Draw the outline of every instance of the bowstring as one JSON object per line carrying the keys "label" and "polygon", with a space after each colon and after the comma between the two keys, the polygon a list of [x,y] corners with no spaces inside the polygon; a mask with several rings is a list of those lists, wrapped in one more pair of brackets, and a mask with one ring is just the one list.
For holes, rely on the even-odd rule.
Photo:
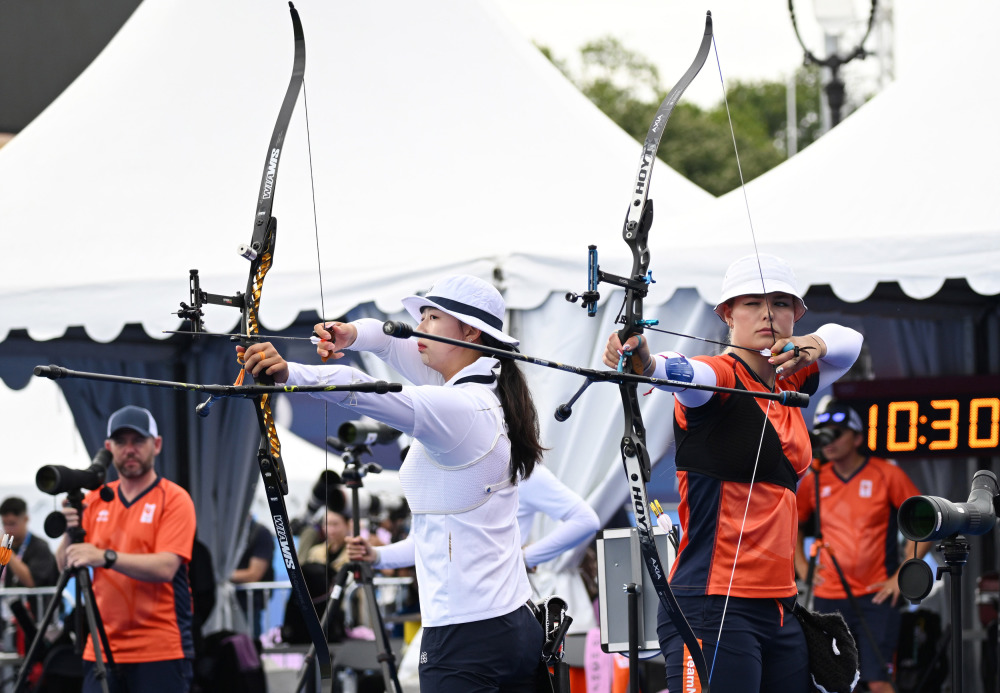
{"label": "bowstring", "polygon": [[[741,190],[747,215],[753,246],[759,272],[769,324],[771,325],[772,345],[777,341],[774,335],[771,307],[766,295],[766,290],[749,202],[730,110],[715,33],[713,32],[712,40],[727,118],[737,165]],[[718,654],[723,628],[736,570],[752,496],[753,485],[755,480],[772,401],[768,400],[764,414],[764,423],[761,432],[751,478],[748,489],[746,505],[734,556],[733,565],[716,638],[715,648],[709,673],[709,681],[711,682]],[[775,385],[771,385],[772,392]]]}
{"label": "bowstring", "polygon": [[[321,307],[320,316],[320,321],[325,323],[326,319],[325,301],[318,224],[318,220],[315,185],[311,140],[311,133],[306,83],[303,75],[303,83],[302,87],[306,132],[308,161],[310,177],[310,187],[313,218],[317,268],[319,285],[319,295]],[[324,480],[329,479],[329,446],[325,443],[329,436],[329,401],[323,397],[324,415],[324,446]],[[329,506],[329,484],[325,483],[324,488],[323,540],[325,545],[327,528],[325,511]],[[328,585],[330,580],[330,560],[324,560],[324,574]]]}

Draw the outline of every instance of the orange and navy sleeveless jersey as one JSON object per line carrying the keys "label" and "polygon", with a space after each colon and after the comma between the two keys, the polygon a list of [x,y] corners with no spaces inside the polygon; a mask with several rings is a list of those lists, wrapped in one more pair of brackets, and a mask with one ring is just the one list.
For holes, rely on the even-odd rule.
{"label": "orange and navy sleeveless jersey", "polygon": [[[824,464],[819,472],[820,506],[820,527],[823,539],[832,550],[845,575],[848,584],[855,597],[878,592],[882,583],[895,573],[900,564],[897,535],[897,511],[902,502],[909,497],[919,495],[919,491],[906,474],[894,464],[882,458],[869,457],[849,478],[841,478],[832,464]],[[847,595],[826,550],[818,555],[815,589],[816,596],[828,599],[846,599]],[[816,508],[816,474],[809,474],[801,483],[797,495],[799,522],[804,524],[812,519]]]}
{"label": "orange and navy sleeveless jersey", "polygon": [[[188,572],[196,526],[194,504],[185,490],[167,479],[159,477],[148,489],[127,504],[121,495],[118,480],[107,485],[115,492],[111,502],[101,501],[98,491],[89,492],[84,500],[83,526],[86,531],[85,540],[102,549],[112,549],[122,554],[174,553],[183,559],[171,582],[145,582],[128,577],[113,569],[94,568],[93,586],[96,600],[111,646],[114,660],[123,663],[148,662],[194,657],[192,634],[192,601]],[[92,645],[89,638],[82,658],[95,662]]]}
{"label": "orange and navy sleeveless jersey", "polygon": [[[794,550],[797,534],[795,490],[799,478],[809,467],[812,449],[801,410],[748,396],[717,393],[704,405],[690,409],[675,401],[674,427],[680,499],[679,513],[684,535],[671,574],[671,586],[679,593],[693,595],[726,595],[751,598],[795,596],[796,590],[794,579]],[[713,368],[719,386],[762,392],[771,392],[737,355],[726,354],[713,357],[695,357]],[[814,363],[775,385],[781,390],[794,390],[813,395],[818,384],[818,366]]]}

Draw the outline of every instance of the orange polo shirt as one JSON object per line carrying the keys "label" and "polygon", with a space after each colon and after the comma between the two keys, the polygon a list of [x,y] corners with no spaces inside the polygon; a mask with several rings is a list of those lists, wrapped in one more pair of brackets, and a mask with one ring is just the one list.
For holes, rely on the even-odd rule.
{"label": "orange polo shirt", "polygon": [[[821,532],[824,541],[830,545],[855,597],[874,593],[899,567],[897,511],[903,500],[920,494],[918,489],[904,472],[894,464],[882,458],[871,457],[848,478],[842,478],[830,463],[823,465],[819,471]],[[848,596],[826,551],[818,555],[815,589],[816,596],[828,599],[844,599]],[[797,495],[798,518],[800,523],[806,523],[814,513],[816,505],[816,474],[810,474],[802,480]]]}
{"label": "orange polo shirt", "polygon": [[[111,549],[123,554],[174,553],[183,559],[171,582],[145,582],[131,578],[113,569],[95,568],[93,572],[93,587],[96,600],[116,662],[131,663],[193,658],[194,654],[191,634],[192,602],[188,572],[196,526],[193,502],[185,489],[159,476],[151,487],[127,504],[121,496],[117,479],[108,485],[116,495],[111,502],[101,501],[98,491],[91,491],[84,499],[83,527],[86,531],[85,541],[103,549]],[[89,635],[83,658],[89,661],[96,661]]]}

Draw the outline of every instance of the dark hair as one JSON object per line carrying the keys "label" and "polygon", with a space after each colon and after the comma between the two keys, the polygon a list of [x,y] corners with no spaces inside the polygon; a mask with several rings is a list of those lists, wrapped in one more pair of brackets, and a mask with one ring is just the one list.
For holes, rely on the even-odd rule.
{"label": "dark hair", "polygon": [[[516,361],[510,359],[500,358],[501,366],[498,381],[498,392],[508,430],[511,449],[511,479],[515,484],[519,478],[527,480],[546,449],[539,443],[540,431],[537,413],[527,382]],[[480,334],[482,343],[486,346],[514,352],[513,347],[494,338],[484,332]]]}
{"label": "dark hair", "polygon": [[22,516],[27,513],[27,506],[25,501],[18,497],[12,496],[4,500],[0,506],[0,515],[13,515]]}

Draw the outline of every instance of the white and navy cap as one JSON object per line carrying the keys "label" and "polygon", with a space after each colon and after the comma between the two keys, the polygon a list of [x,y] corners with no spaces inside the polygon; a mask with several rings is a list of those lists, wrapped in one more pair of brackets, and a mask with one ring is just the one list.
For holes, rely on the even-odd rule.
{"label": "white and navy cap", "polygon": [[789,264],[783,259],[773,255],[763,253],[742,257],[731,264],[726,272],[719,301],[714,311],[724,320],[722,308],[730,299],[740,296],[769,294],[775,292],[785,293],[795,297],[795,314],[793,319],[797,322],[805,313],[807,308],[801,297],[795,276]]}
{"label": "white and navy cap", "polygon": [[122,408],[113,413],[108,421],[107,432],[107,437],[110,438],[118,431],[126,428],[134,431],[147,438],[158,437],[158,427],[153,415],[146,409],[133,405],[129,405]]}
{"label": "white and navy cap", "polygon": [[429,306],[440,310],[504,343],[516,346],[520,341],[503,332],[503,322],[505,311],[505,302],[498,290],[491,284],[477,277],[469,275],[453,275],[437,282],[425,296],[410,296],[402,299],[402,304],[409,314],[417,321],[421,320],[421,310]]}

